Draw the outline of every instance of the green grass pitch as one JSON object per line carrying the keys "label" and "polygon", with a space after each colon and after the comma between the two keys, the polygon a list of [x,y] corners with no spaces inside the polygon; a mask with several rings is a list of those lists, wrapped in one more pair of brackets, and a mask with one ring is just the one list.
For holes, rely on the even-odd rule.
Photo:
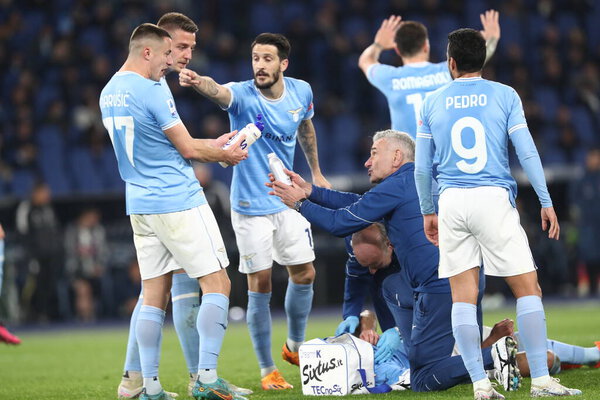
{"label": "green grass pitch", "polygon": [[[35,332],[21,335],[24,344],[14,347],[0,345],[0,400],[12,400],[115,399],[116,387],[119,382],[126,344],[127,330],[118,329]],[[273,355],[282,373],[295,387],[290,391],[262,391],[259,387],[259,372],[245,324],[241,323],[230,324],[226,337],[219,365],[220,375],[234,383],[255,390],[250,399],[297,399],[302,397],[298,369],[284,363],[279,357],[280,347],[286,337],[285,322],[281,320],[274,323],[273,342]],[[574,344],[592,347],[594,340],[600,340],[600,306],[596,305],[546,306],[549,337]],[[180,394],[179,399],[186,399],[187,372],[181,351],[172,326],[167,326],[164,335],[160,374],[163,387]],[[600,369],[583,368],[560,373],[561,381],[568,386],[580,388],[585,393],[577,399],[600,399]],[[444,392],[428,393],[394,392],[390,394],[350,396],[355,400],[377,397],[383,399],[393,398],[412,399],[472,399],[472,393],[469,385],[462,385]],[[306,338],[323,337],[331,334],[339,321],[335,318],[314,318],[309,321]],[[514,318],[514,310],[486,312],[485,322],[490,324],[504,317]],[[525,380],[521,391],[508,394],[507,399],[528,399],[529,380]]]}

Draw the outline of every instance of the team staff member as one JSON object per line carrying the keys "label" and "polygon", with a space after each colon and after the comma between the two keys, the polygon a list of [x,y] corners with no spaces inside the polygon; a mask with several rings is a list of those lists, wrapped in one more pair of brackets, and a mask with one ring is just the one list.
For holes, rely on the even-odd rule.
{"label": "team staff member", "polygon": [[[360,230],[377,221],[383,221],[396,256],[402,267],[409,285],[415,293],[412,331],[407,332],[403,324],[398,324],[405,344],[409,346],[409,356],[412,388],[416,391],[443,390],[469,378],[459,357],[450,357],[454,344],[450,319],[451,305],[450,287],[447,280],[438,278],[437,271],[439,259],[438,249],[428,241],[424,234],[414,179],[414,142],[408,134],[390,130],[375,133],[370,157],[365,164],[372,183],[379,184],[363,195],[341,192],[317,187],[305,182],[299,175],[289,172],[294,184],[289,186],[277,181],[266,184],[273,188],[272,194],[279,196],[285,204],[301,213],[312,223],[337,236],[344,236]],[[503,358],[513,350],[504,342],[498,346]],[[495,364],[490,351],[484,355],[484,362],[491,366]],[[464,374],[458,377],[453,373],[462,366]]]}

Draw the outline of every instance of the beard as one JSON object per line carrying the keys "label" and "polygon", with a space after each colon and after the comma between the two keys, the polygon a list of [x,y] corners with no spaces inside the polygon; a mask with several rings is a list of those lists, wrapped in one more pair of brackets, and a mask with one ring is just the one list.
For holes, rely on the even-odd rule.
{"label": "beard", "polygon": [[273,85],[279,81],[282,72],[278,72],[270,76],[268,76],[273,78],[270,80],[268,80],[263,83],[259,83],[257,79],[257,75],[255,74],[254,78],[255,86],[259,89],[270,89]]}

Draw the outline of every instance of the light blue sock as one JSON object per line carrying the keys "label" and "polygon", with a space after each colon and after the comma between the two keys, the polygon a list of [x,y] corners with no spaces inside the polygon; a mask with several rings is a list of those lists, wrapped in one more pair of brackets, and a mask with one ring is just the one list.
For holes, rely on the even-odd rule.
{"label": "light blue sock", "polygon": [[517,299],[516,316],[520,335],[530,368],[532,378],[542,377],[548,375],[547,358],[547,339],[545,315],[541,299],[539,296],[531,295],[522,297]]}
{"label": "light blue sock", "polygon": [[[591,362],[595,360],[600,360],[600,350],[597,348],[585,348],[578,346],[568,344],[555,340],[547,339],[547,349],[553,351],[559,358],[561,362],[572,364],[583,364]],[[515,337],[517,341],[519,351],[524,351],[522,340],[519,332],[515,332]],[[593,358],[595,354],[597,358]]]}
{"label": "light blue sock", "polygon": [[136,334],[139,350],[142,374],[143,378],[152,378],[158,376],[158,369],[160,358],[162,335],[162,327],[164,323],[165,311],[156,307],[146,305],[142,305],[137,318],[136,329]]}
{"label": "light blue sock", "polygon": [[220,352],[226,329],[228,320],[229,298],[223,294],[217,293],[208,293],[203,295],[197,318],[197,328],[200,339],[198,371],[208,369],[216,369],[218,357]]}
{"label": "light blue sock", "polygon": [[171,294],[172,299],[173,319],[174,324],[189,372],[194,374],[197,373],[199,356],[199,339],[198,330],[196,325],[200,304],[200,300],[199,287],[197,279],[191,278],[185,273],[173,274]]}
{"label": "light blue sock", "polygon": [[141,372],[141,365],[140,360],[139,349],[136,336],[136,326],[139,313],[140,309],[142,305],[143,299],[140,295],[131,316],[128,340],[126,354],[126,358],[124,367],[124,371],[134,371]]}
{"label": "light blue sock", "polygon": [[559,358],[563,362],[573,364],[582,364],[586,363],[585,358],[585,350],[583,347],[571,345],[557,341],[548,339],[547,342],[547,348],[555,353]]}
{"label": "light blue sock", "polygon": [[453,334],[465,366],[470,376],[472,383],[487,378],[484,368],[481,347],[481,341],[480,330],[477,321],[477,306],[472,304],[462,302],[458,302],[453,304],[451,313]]}
{"label": "light blue sock", "polygon": [[[288,339],[294,342],[299,343],[303,342],[305,338],[305,331],[308,317],[312,307],[313,293],[313,284],[296,284],[289,279],[285,299],[285,309],[287,317],[288,335]],[[292,348],[288,345],[291,351],[297,351],[297,348]]]}
{"label": "light blue sock", "polygon": [[274,364],[271,353],[271,318],[270,305],[271,293],[263,293],[248,291],[247,323],[254,349],[258,359],[260,368],[265,368],[272,367]]}

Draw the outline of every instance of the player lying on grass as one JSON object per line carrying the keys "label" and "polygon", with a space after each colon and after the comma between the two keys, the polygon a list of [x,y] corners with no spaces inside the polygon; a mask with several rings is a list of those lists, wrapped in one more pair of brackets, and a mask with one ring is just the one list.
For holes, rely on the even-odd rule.
{"label": "player lying on grass", "polygon": [[[561,372],[563,366],[570,368],[578,368],[586,365],[593,368],[600,368],[600,342],[595,342],[596,346],[587,348],[560,342],[548,339],[547,362],[550,374],[555,375]],[[385,383],[391,386],[393,390],[402,390],[410,387],[410,379],[408,353],[401,339],[393,346],[392,357],[385,361],[375,361],[374,365],[375,375],[375,384],[379,385]],[[374,312],[365,309],[360,315],[360,321],[353,335],[372,344],[376,353],[382,336],[377,333],[377,319]],[[518,338],[519,333],[514,331],[514,322],[509,319],[504,319],[492,327],[484,326],[482,336],[486,342],[495,342],[504,336],[511,335]],[[529,365],[525,352],[521,351],[516,354],[517,365],[523,377],[530,377]],[[493,376],[495,371],[489,369],[488,373]],[[454,355],[459,355],[456,347]]]}
{"label": "player lying on grass", "polygon": [[[385,343],[379,341],[380,336],[376,332],[376,318],[372,312],[362,312],[360,320],[360,324],[355,334],[362,339],[379,346],[375,351],[375,361],[376,375],[379,367],[380,379],[376,378],[376,382],[380,382],[381,378],[390,385],[396,383],[395,378],[401,377],[407,363],[405,344],[400,340],[390,340],[386,337]],[[352,235],[354,254],[358,262],[369,267],[363,267],[371,269],[375,266],[378,269],[388,268],[396,262],[393,255],[389,251],[390,242],[385,235],[385,231],[381,229],[380,224],[374,224]],[[596,342],[596,347],[585,348],[549,339],[547,343],[548,355],[548,368],[554,374],[560,372],[561,364],[569,367],[587,365],[598,368],[600,367],[600,342]],[[497,323],[493,328],[483,327],[483,338],[482,347],[486,347],[506,336],[512,336],[519,340],[519,333],[514,331],[514,322],[508,318]],[[393,365],[378,366],[378,361],[383,358],[378,356],[382,343],[387,353],[393,354],[393,359],[397,360],[400,355],[404,354],[404,359]],[[523,376],[529,376],[529,364],[520,346],[516,358],[517,364]],[[383,295],[388,301],[388,307],[397,307],[395,299],[402,297],[401,296]],[[377,246],[374,240],[382,241],[385,246]],[[389,284],[384,281],[383,288],[389,288]],[[459,354],[455,346],[454,356]],[[387,336],[386,331],[381,337]],[[399,372],[397,376],[392,375]]]}

